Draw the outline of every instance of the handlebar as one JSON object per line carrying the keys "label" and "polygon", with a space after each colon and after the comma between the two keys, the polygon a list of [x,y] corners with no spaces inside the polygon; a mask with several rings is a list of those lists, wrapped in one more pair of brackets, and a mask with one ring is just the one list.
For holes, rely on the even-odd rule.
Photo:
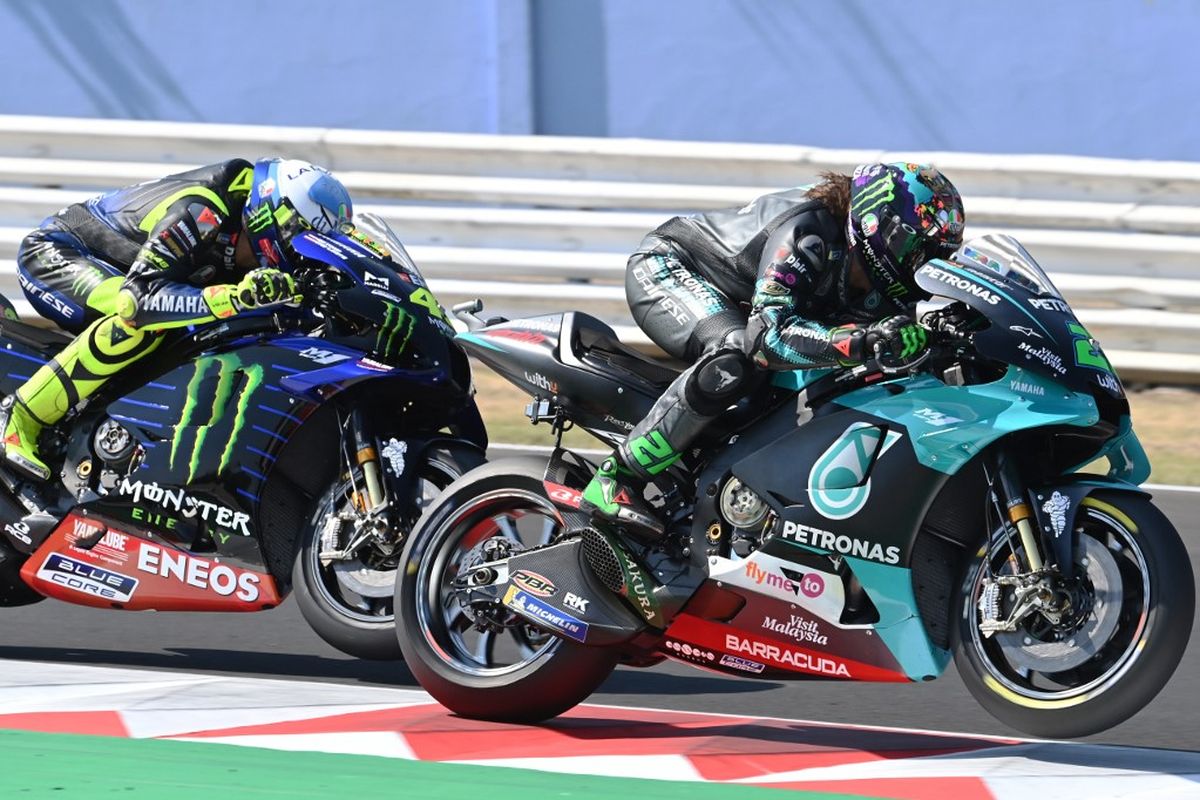
{"label": "handlebar", "polygon": [[464,323],[469,331],[476,330],[485,326],[486,322],[476,315],[483,309],[483,301],[478,298],[472,300],[457,304],[451,307],[451,313],[458,319]]}
{"label": "handlebar", "polygon": [[483,308],[483,301],[478,298],[458,304],[451,308],[451,313],[467,326],[468,331],[472,331],[487,326],[507,322],[507,318],[499,316],[486,319],[481,318],[477,315]]}

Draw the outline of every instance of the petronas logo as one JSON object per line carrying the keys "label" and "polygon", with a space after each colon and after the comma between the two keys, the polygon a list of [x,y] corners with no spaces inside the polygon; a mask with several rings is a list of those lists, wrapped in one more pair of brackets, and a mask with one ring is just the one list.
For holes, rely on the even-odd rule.
{"label": "petronas logo", "polygon": [[[170,467],[174,470],[177,458],[188,457],[188,483],[195,479],[207,436],[222,423],[229,414],[233,415],[232,427],[222,449],[217,474],[221,474],[229,464],[244,421],[250,398],[263,382],[263,369],[261,365],[243,365],[239,356],[227,354],[204,358],[194,363],[194,373],[187,387],[185,404],[171,444]],[[201,386],[211,376],[216,376],[216,387],[209,404],[200,397]],[[184,440],[190,432],[194,432],[190,455],[186,455]]]}
{"label": "petronas logo", "polygon": [[870,474],[873,463],[901,438],[901,433],[886,430],[866,422],[852,423],[824,452],[810,469],[807,486],[813,508],[828,519],[841,520],[855,515],[864,507],[869,497],[871,488]]}
{"label": "petronas logo", "polygon": [[894,180],[891,174],[885,174],[874,181],[864,189],[858,193],[851,206],[852,211],[860,215],[870,212],[893,200],[895,196],[894,191]]}

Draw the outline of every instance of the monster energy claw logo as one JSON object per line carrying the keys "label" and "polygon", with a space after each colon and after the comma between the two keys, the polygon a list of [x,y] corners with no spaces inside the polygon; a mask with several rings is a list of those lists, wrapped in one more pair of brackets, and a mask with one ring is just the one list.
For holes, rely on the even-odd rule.
{"label": "monster energy claw logo", "polygon": [[907,358],[920,352],[925,348],[927,341],[927,335],[924,329],[915,325],[906,325],[901,330],[902,343],[901,358]]}
{"label": "monster energy claw logo", "polygon": [[95,267],[80,267],[73,277],[71,285],[72,291],[78,295],[82,295],[89,292],[105,280],[106,276],[101,270]]}
{"label": "monster energy claw logo", "polygon": [[852,203],[851,208],[854,213],[861,215],[874,210],[894,199],[894,180],[890,174],[884,174],[859,192]]}
{"label": "monster energy claw logo", "polygon": [[[413,329],[413,319],[402,307],[387,302],[384,320],[377,333],[375,345],[375,351],[385,358],[402,353],[407,345]],[[403,338],[397,344],[396,340],[397,334],[407,325]]]}
{"label": "monster energy claw logo", "polygon": [[271,208],[266,204],[262,204],[249,215],[246,225],[251,232],[259,232],[266,228],[270,223],[272,218]]}
{"label": "monster energy claw logo", "polygon": [[872,463],[879,458],[901,437],[900,433],[887,431],[865,422],[851,424],[814,463],[808,478],[808,488],[813,508],[828,519],[841,520],[857,514],[866,503],[870,493],[870,482],[868,475]]}
{"label": "monster energy claw logo", "polygon": [[[202,451],[208,434],[222,423],[232,406],[233,412],[232,427],[224,444],[216,474],[220,475],[228,465],[241,430],[251,396],[263,382],[263,370],[261,365],[243,365],[236,355],[226,354],[204,358],[194,363],[194,373],[188,384],[183,411],[172,440],[170,455],[170,466],[173,470],[186,432],[194,431],[187,481],[191,483],[195,479]],[[215,374],[216,383],[207,420],[202,422],[197,418],[202,404],[199,399],[201,387],[207,378]]]}

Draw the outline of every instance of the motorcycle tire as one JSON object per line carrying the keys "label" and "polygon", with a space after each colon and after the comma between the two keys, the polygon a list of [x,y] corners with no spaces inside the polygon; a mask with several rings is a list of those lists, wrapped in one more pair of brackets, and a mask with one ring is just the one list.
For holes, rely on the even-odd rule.
{"label": "motorcycle tire", "polygon": [[[395,618],[392,606],[394,576],[387,581],[388,585],[378,591],[379,597],[356,596],[340,583],[348,577],[336,575],[332,565],[322,565],[318,556],[323,521],[340,500],[349,496],[354,483],[347,477],[330,488],[317,504],[317,509],[297,550],[292,576],[296,601],[306,621],[320,638],[343,653],[367,660],[400,660],[402,656],[395,630]],[[470,447],[438,446],[426,451],[417,487],[431,487],[435,495],[460,476],[485,461],[481,453]],[[362,484],[362,475],[355,473],[358,485]],[[379,579],[379,573],[371,570],[372,577]],[[413,499],[419,504],[420,497]]]}
{"label": "motorcycle tire", "polygon": [[[1076,567],[1081,594],[1074,606],[1087,609],[1074,624],[1060,623],[1060,630],[1052,631],[1034,613],[1013,632],[984,637],[979,631],[977,606],[985,555],[983,550],[967,570],[963,585],[961,611],[955,631],[956,666],[967,688],[989,713],[1017,730],[1042,737],[1071,738],[1093,734],[1119,724],[1145,707],[1167,683],[1182,657],[1190,635],[1194,611],[1194,581],[1188,553],[1171,522],[1145,497],[1121,493],[1105,493],[1083,499],[1076,520]],[[1007,545],[995,544],[990,549],[993,567],[998,573],[1007,559]]]}
{"label": "motorcycle tire", "polygon": [[[518,622],[496,630],[477,630],[470,612],[461,606],[446,584],[481,551],[483,542],[498,535],[524,542],[525,535],[537,539],[533,545],[549,543],[562,533],[562,520],[543,490],[544,458],[510,458],[482,465],[451,484],[417,524],[404,550],[400,579],[396,583],[397,634],[408,667],[424,689],[451,711],[466,717],[514,723],[533,723],[557,716],[586,699],[612,672],[619,658],[615,651],[575,644]],[[512,663],[505,663],[504,652],[515,652]]]}

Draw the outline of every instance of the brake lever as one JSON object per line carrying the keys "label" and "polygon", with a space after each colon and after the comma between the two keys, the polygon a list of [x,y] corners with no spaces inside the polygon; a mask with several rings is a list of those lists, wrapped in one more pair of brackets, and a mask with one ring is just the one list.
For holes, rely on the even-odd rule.
{"label": "brake lever", "polygon": [[912,371],[927,361],[933,354],[932,349],[927,349],[917,358],[910,361],[889,363],[883,359],[882,342],[876,342],[874,346],[875,356],[873,363],[878,371],[888,375],[892,375]]}

